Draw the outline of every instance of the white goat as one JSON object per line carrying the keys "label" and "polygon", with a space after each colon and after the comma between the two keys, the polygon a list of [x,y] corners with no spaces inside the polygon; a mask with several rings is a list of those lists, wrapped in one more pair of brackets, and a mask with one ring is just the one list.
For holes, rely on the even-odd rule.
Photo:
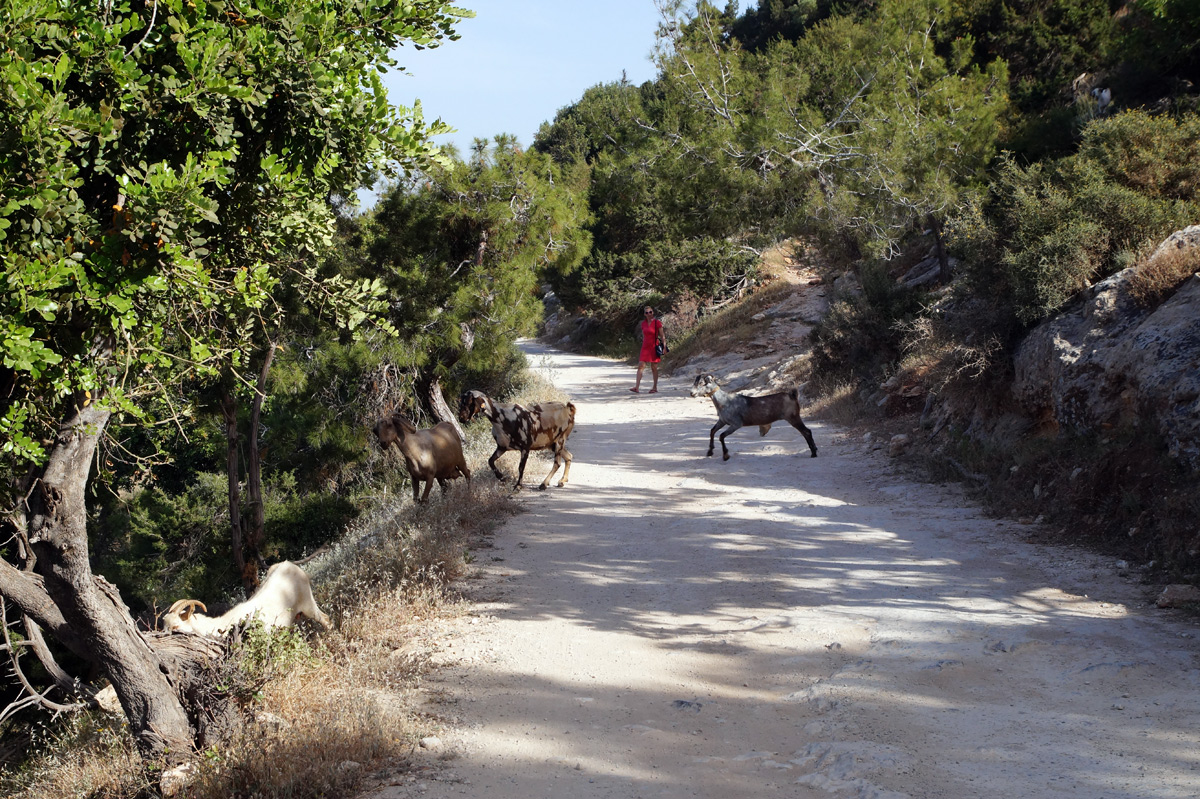
{"label": "white goat", "polygon": [[696,377],[690,393],[691,397],[711,397],[718,413],[718,422],[710,429],[710,444],[707,455],[712,456],[714,449],[714,436],[721,427],[730,427],[720,437],[724,460],[728,460],[730,455],[724,440],[727,436],[744,426],[757,426],[764,437],[774,422],[785,420],[802,433],[810,448],[812,458],[817,457],[817,449],[810,431],[803,423],[800,414],[799,388],[786,392],[760,396],[732,394],[721,389],[712,374],[701,374]]}
{"label": "white goat", "polygon": [[197,600],[180,600],[174,603],[162,618],[163,629],[209,635],[219,635],[245,621],[256,618],[268,628],[290,626],[300,614],[314,620],[327,629],[332,627],[329,617],[318,608],[312,595],[309,577],[300,567],[288,560],[271,565],[264,581],[252,596],[219,617],[211,617],[197,613],[195,609],[207,612],[205,605]]}

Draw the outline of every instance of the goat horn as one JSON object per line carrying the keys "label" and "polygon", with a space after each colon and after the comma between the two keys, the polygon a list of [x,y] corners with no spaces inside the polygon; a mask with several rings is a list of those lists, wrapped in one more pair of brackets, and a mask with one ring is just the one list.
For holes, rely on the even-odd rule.
{"label": "goat horn", "polygon": [[192,614],[197,607],[203,612],[207,613],[207,608],[201,601],[192,599],[186,599],[182,600],[178,600],[169,608],[168,613],[180,613],[181,618],[186,618]]}

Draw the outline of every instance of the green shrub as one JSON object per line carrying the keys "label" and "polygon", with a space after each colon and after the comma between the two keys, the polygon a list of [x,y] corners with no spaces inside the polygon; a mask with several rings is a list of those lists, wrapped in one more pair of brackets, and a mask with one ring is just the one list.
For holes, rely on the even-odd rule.
{"label": "green shrub", "polygon": [[[228,595],[239,582],[232,565],[227,480],[224,474],[200,473],[184,491],[173,495],[157,488],[140,489],[121,498],[93,523],[97,570],[118,586],[130,607],[137,613],[180,597],[202,597],[207,601]],[[293,475],[284,472],[264,479],[264,554],[268,561],[297,558],[335,537],[358,512],[353,503],[345,497],[324,492],[299,492]]]}
{"label": "green shrub", "polygon": [[1191,114],[1178,121],[1135,111],[1092,122],[1085,130],[1079,153],[1059,161],[1025,167],[1008,158],[1002,163],[985,205],[965,207],[946,227],[951,246],[965,260],[968,279],[977,293],[1000,297],[1020,324],[1031,325],[1055,312],[1081,289],[1133,263],[1137,252],[1200,218],[1200,117]]}
{"label": "green shrub", "polygon": [[823,378],[854,376],[865,379],[875,377],[883,367],[900,357],[904,328],[921,309],[919,293],[899,287],[889,275],[887,261],[868,261],[859,268],[859,275],[863,288],[862,295],[838,298],[831,306],[829,314],[814,329],[814,370]]}

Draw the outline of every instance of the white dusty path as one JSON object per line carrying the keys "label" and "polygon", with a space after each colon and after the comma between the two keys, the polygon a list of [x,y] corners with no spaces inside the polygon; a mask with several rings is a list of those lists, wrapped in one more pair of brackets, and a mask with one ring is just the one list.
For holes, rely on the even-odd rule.
{"label": "white dusty path", "polygon": [[[495,548],[476,552],[482,576],[466,583],[477,609],[450,641],[444,667],[435,676],[436,711],[460,722],[443,734],[443,765],[436,777],[379,788],[372,799],[415,796],[502,799],[632,797],[970,797],[1102,799],[1200,796],[1200,677],[1194,624],[1183,616],[1148,608],[1144,589],[1117,575],[1113,560],[1024,542],[1030,528],[985,517],[953,488],[920,484],[823,424],[811,424],[821,455],[811,460],[801,436],[784,424],[762,438],[751,428],[730,436],[732,460],[704,457],[714,413],[710,401],[689,398],[684,378],[663,379],[660,395],[630,394],[632,370],[624,365],[529,346],[533,358],[578,405],[570,484],[523,497],[524,511],[495,534]],[[548,464],[531,459],[527,479],[536,486]]]}

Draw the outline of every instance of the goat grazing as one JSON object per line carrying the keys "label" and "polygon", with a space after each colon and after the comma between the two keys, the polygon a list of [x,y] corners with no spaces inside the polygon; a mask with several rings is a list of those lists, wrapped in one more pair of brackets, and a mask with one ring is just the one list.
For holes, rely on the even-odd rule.
{"label": "goat grazing", "polygon": [[497,446],[488,463],[498,480],[505,479],[495,464],[500,455],[510,450],[520,450],[521,457],[515,489],[520,490],[529,451],[551,449],[555,455],[553,468],[538,488],[544,490],[565,459],[564,475],[557,485],[562,488],[567,482],[573,457],[566,447],[567,440],[574,427],[576,407],[573,403],[539,402],[528,409],[518,404],[505,404],[495,403],[479,390],[468,390],[460,396],[459,418],[465,424],[481,412],[492,424],[492,432]]}
{"label": "goat grazing", "polygon": [[329,617],[318,608],[312,595],[310,581],[303,569],[289,561],[282,561],[270,567],[262,584],[250,598],[218,617],[210,617],[196,612],[196,608],[207,613],[205,605],[196,599],[180,600],[174,603],[161,619],[165,630],[211,635],[220,635],[242,622],[257,618],[268,628],[289,626],[301,615],[314,620],[328,630],[332,625]]}
{"label": "goat grazing", "polygon": [[701,374],[696,377],[690,393],[691,397],[711,397],[718,413],[718,422],[710,429],[710,444],[707,455],[712,457],[714,449],[714,436],[721,427],[729,427],[720,437],[724,461],[731,457],[724,440],[727,436],[744,426],[757,426],[764,437],[774,422],[785,420],[802,433],[809,446],[813,458],[817,457],[817,449],[810,431],[803,423],[800,414],[799,389],[762,396],[753,396],[729,393],[720,388],[712,374]]}
{"label": "goat grazing", "polygon": [[[402,454],[412,482],[414,502],[423,502],[427,499],[435,479],[445,494],[448,481],[461,475],[465,477],[469,488],[472,473],[466,464],[460,437],[454,426],[448,422],[441,422],[429,429],[419,430],[404,416],[395,414],[378,422],[373,429],[384,451],[394,444]],[[418,498],[420,485],[422,480],[427,481],[422,495]]]}

